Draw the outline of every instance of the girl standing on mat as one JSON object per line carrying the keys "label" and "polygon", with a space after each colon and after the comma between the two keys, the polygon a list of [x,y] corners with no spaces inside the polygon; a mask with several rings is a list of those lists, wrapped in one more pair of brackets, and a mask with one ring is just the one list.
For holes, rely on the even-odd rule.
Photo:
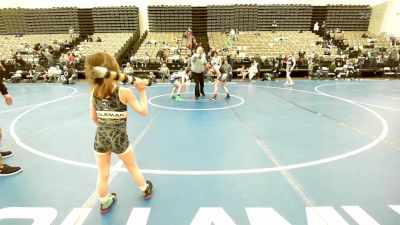
{"label": "girl standing on mat", "polygon": [[188,80],[188,76],[186,75],[184,70],[181,70],[177,72],[172,73],[170,77],[170,82],[173,86],[172,95],[171,93],[171,98],[175,99],[177,101],[181,101],[182,99],[180,96],[181,89],[184,87],[186,79],[187,80]]}
{"label": "girl standing on mat", "polygon": [[97,191],[101,205],[100,209],[101,213],[107,213],[116,199],[116,193],[108,193],[108,181],[110,173],[110,167],[111,153],[116,153],[123,162],[136,184],[143,193],[145,199],[151,199],[153,184],[149,181],[145,181],[142,173],[136,163],[136,157],[134,149],[129,143],[126,126],[127,120],[127,105],[131,105],[132,109],[141,115],[146,116],[148,112],[147,97],[145,87],[142,83],[134,81],[134,85],[140,96],[139,102],[133,93],[130,89],[118,86],[115,80],[103,78],[98,78],[98,72],[93,70],[93,67],[99,66],[107,68],[110,71],[120,72],[119,66],[115,58],[107,53],[101,52],[86,57],[85,72],[91,87],[90,111],[92,120],[97,126],[94,144],[95,155],[98,167],[97,186]]}
{"label": "girl standing on mat", "polygon": [[290,53],[286,61],[286,82],[284,84],[285,86],[289,85],[290,86],[294,84],[291,77],[291,73],[293,70],[296,64],[295,57],[294,58],[293,53]]}
{"label": "girl standing on mat", "polygon": [[231,99],[230,98],[230,97],[228,89],[226,86],[226,83],[228,75],[226,71],[224,71],[223,67],[221,67],[221,71],[217,77],[214,82],[214,92],[213,97],[209,100],[214,101],[218,100],[217,99],[218,91],[219,86],[221,86],[226,94],[225,100]]}

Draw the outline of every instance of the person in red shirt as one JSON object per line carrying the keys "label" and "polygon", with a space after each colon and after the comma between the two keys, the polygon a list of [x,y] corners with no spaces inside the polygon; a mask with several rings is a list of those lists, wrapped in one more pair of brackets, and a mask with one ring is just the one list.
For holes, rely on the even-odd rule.
{"label": "person in red shirt", "polygon": [[75,64],[75,57],[73,53],[70,53],[69,58],[68,56],[69,60],[69,65],[74,66]]}

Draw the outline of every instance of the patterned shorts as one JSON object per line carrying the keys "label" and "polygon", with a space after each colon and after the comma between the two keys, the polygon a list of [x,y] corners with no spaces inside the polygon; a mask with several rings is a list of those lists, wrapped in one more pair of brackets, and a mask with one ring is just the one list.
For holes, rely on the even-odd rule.
{"label": "patterned shorts", "polygon": [[120,154],[124,152],[128,149],[129,145],[129,139],[127,134],[126,127],[116,127],[98,126],[97,129],[94,144],[94,150],[99,153],[105,153],[109,151],[113,152],[117,154]]}

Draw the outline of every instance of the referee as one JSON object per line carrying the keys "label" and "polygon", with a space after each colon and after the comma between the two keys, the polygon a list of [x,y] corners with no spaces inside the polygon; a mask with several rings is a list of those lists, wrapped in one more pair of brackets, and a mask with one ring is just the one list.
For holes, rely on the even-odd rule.
{"label": "referee", "polygon": [[198,100],[200,96],[200,92],[202,96],[205,96],[204,89],[204,73],[206,62],[205,53],[204,55],[204,50],[200,45],[196,50],[196,51],[191,58],[191,69],[193,78],[195,82],[195,100]]}

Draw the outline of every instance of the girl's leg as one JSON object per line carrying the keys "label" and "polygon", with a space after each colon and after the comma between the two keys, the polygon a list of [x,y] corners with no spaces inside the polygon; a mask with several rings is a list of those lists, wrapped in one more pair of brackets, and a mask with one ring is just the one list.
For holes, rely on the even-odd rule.
{"label": "girl's leg", "polygon": [[226,94],[229,95],[229,92],[225,82],[221,82],[221,85]]}
{"label": "girl's leg", "polygon": [[177,90],[177,87],[174,85],[171,95],[171,97],[172,97],[176,96],[174,95],[176,90]]}
{"label": "girl's leg", "polygon": [[287,78],[290,86],[291,84],[292,86],[293,82],[291,76],[291,72],[288,72],[287,74]]}
{"label": "girl's leg", "polygon": [[96,152],[95,154],[98,167],[97,185],[96,189],[99,197],[102,198],[106,197],[108,194],[108,180],[110,172],[110,166],[111,152],[103,153],[98,153]]}
{"label": "girl's leg", "polygon": [[176,91],[177,96],[179,96],[183,85],[182,83],[178,82],[177,93]]}
{"label": "girl's leg", "polygon": [[217,95],[218,93],[218,89],[220,81],[218,80],[218,76],[216,80],[215,78],[214,85],[214,95]]}
{"label": "girl's leg", "polygon": [[136,162],[136,157],[135,152],[131,146],[128,150],[121,154],[119,154],[119,157],[123,162],[125,166],[130,174],[132,178],[139,188],[140,189],[143,191],[146,189],[147,186],[142,173],[139,168]]}

